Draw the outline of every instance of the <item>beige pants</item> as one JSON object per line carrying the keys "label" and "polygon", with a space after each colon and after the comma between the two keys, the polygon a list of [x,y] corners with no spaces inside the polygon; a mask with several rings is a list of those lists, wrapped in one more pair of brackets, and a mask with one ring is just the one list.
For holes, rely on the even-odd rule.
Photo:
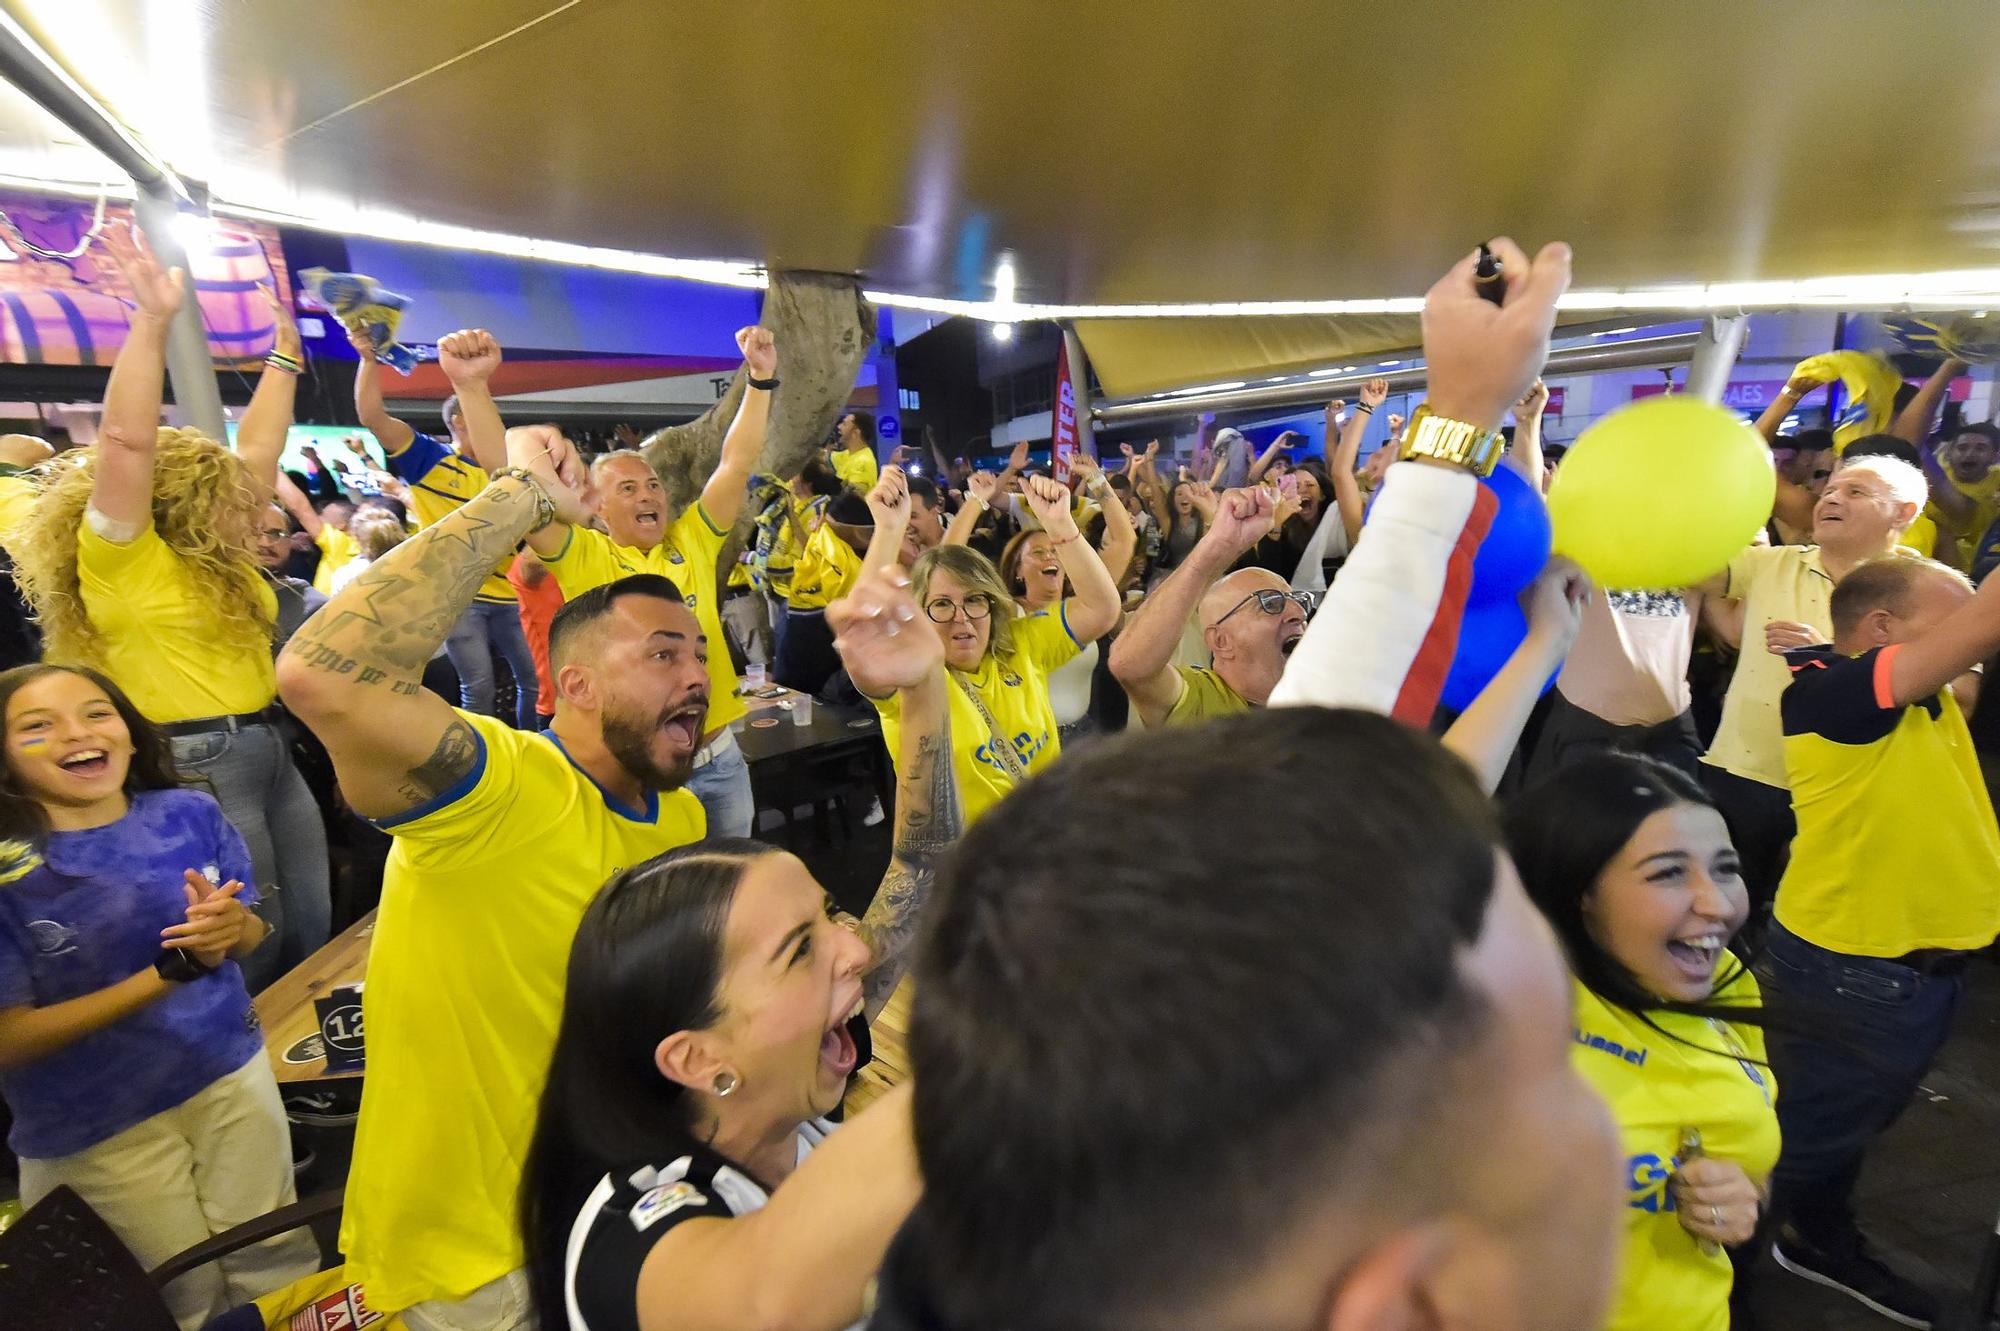
{"label": "beige pants", "polygon": [[433,1300],[403,1310],[400,1315],[409,1331],[537,1331],[525,1270],[516,1270],[475,1290],[461,1299],[451,1301]]}
{"label": "beige pants", "polygon": [[[261,1050],[244,1067],[216,1080],[184,1103],[145,1120],[96,1145],[63,1158],[20,1160],[20,1183],[23,1206],[30,1206],[60,1185],[68,1185],[99,1213],[147,1269],[230,1228],[296,1201],[287,1121],[267,1058]],[[307,1231],[295,1231],[242,1250],[185,1275],[168,1286],[164,1295],[182,1331],[193,1331],[214,1316],[318,1270],[318,1246]]]}

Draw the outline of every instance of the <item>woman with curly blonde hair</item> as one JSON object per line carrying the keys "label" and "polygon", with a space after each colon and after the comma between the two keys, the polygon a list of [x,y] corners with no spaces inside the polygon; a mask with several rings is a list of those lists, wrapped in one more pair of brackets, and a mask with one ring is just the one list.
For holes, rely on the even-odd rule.
{"label": "woman with curly blonde hair", "polygon": [[12,536],[16,574],[44,630],[48,661],[101,669],[167,737],[181,778],[208,786],[249,847],[258,891],[275,940],[245,960],[246,977],[254,990],[325,943],[330,930],[329,870],[323,822],[280,731],[272,650],[277,600],[256,559],[258,515],[275,488],[278,460],[291,420],[300,343],[286,309],[271,297],[279,342],[240,425],[237,453],[196,432],[159,426],[167,329],[184,295],[184,273],[163,271],[137,233],[106,231],[101,239],[127,281],[137,305],[108,385],[98,443],[52,470],[34,510]]}

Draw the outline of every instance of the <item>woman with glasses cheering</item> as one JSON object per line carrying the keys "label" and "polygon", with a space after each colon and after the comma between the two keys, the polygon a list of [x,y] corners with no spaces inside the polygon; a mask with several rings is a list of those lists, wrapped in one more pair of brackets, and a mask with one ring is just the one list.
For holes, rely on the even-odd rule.
{"label": "woman with glasses cheering", "polygon": [[[947,545],[925,552],[910,572],[917,600],[943,642],[951,684],[951,741],[959,798],[968,825],[1059,752],[1058,728],[1049,694],[1048,675],[1114,626],[1121,602],[1109,571],[1077,530],[1066,488],[1047,477],[1031,476],[1024,483],[1025,500],[1040,522],[1074,594],[1037,613],[1017,616],[1010,591],[993,562],[967,547]],[[899,718],[897,698],[873,699],[882,716],[886,744],[895,753]]]}

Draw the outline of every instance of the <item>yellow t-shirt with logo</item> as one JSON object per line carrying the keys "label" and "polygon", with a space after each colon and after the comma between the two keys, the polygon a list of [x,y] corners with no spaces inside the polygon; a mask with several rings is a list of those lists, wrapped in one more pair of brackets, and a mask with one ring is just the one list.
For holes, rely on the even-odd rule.
{"label": "yellow t-shirt with logo", "polygon": [[524,1265],[516,1211],[521,1174],[558,1025],[572,940],[589,901],[614,873],[705,835],[703,807],[687,790],[649,796],[641,808],[616,805],[565,753],[552,735],[521,732],[496,719],[459,712],[482,742],[473,772],[429,803],[378,824],[393,835],[364,988],[368,1080],[356,1134],[341,1235],[349,1276],[363,1285],[372,1308],[391,1313],[430,1299],[455,1299]]}
{"label": "yellow t-shirt with logo", "polygon": [[[1978,481],[1968,482],[1960,480],[1953,464],[1946,459],[1942,464],[1947,476],[1955,488],[1975,505],[1974,515],[1957,538],[1960,567],[1968,567],[1979,543],[1987,530],[2000,516],[2000,465],[1992,466]],[[1936,504],[1930,503],[1924,511],[1924,519],[1934,520],[1939,516]]]}
{"label": "yellow t-shirt with logo", "polygon": [[1175,668],[1182,682],[1182,693],[1164,720],[1167,725],[1189,724],[1203,720],[1246,712],[1251,706],[1211,668],[1180,666]]}
{"label": "yellow t-shirt with logo", "polygon": [[879,463],[872,448],[864,447],[859,449],[835,449],[830,452],[831,465],[842,481],[855,490],[864,494],[873,488],[879,477]]}
{"label": "yellow t-shirt with logo", "polygon": [[40,495],[39,485],[33,475],[17,470],[10,472],[0,472],[0,548],[10,544],[12,533],[31,513]]}
{"label": "yellow t-shirt with logo", "polygon": [[[1679,1150],[1685,1129],[1699,1130],[1705,1156],[1738,1164],[1761,1186],[1779,1157],[1780,1131],[1774,1107],[1775,1079],[1766,1065],[1763,1032],[1755,1026],[1662,1012],[1639,1015],[1604,1001],[1579,982],[1574,984],[1573,1066],[1605,1099],[1617,1123],[1625,1156],[1624,1242],[1619,1284],[1605,1331],[1728,1331],[1732,1268],[1727,1253],[1704,1254],[1698,1240],[1681,1225],[1668,1181],[1680,1165]],[[1761,1007],[1761,995],[1753,976],[1727,955],[1719,963],[1736,971],[1714,994],[1718,1003]]]}
{"label": "yellow t-shirt with logo", "polygon": [[313,579],[313,587],[325,594],[331,596],[333,575],[359,555],[359,546],[349,534],[330,523],[323,523],[314,541],[322,555]]}
{"label": "yellow t-shirt with logo", "polygon": [[[967,827],[1011,792],[1015,783],[992,750],[994,729],[966,693],[965,684],[979,695],[1002,737],[1011,744],[1028,775],[1054,761],[1060,750],[1058,727],[1049,694],[1047,674],[1073,659],[1082,649],[1068,625],[1066,602],[1054,609],[1016,619],[1011,626],[1011,651],[1003,658],[989,653],[974,672],[951,671],[949,714],[954,771],[963,819]],[[899,751],[900,696],[873,700],[882,718],[884,740],[892,757]]]}
{"label": "yellow t-shirt with logo", "polygon": [[[486,472],[475,463],[458,455],[448,442],[416,431],[412,441],[402,452],[388,455],[389,468],[408,486],[410,512],[420,528],[431,526],[482,492],[490,482]],[[515,554],[511,551],[485,580],[474,597],[478,602],[513,604],[519,603],[506,576]]]}
{"label": "yellow t-shirt with logo", "polygon": [[818,611],[847,595],[859,577],[863,560],[829,522],[822,521],[806,542],[792,574],[789,607],[795,611]]}
{"label": "yellow t-shirt with logo", "polygon": [[[196,591],[185,564],[149,522],[131,543],[111,543],[86,524],[78,532],[78,570],[82,603],[103,644],[102,667],[151,721],[161,723],[256,712],[270,705],[277,695],[270,641],[239,645],[217,633],[215,607]],[[245,558],[239,567],[267,616],[274,620],[278,604],[268,581]]]}
{"label": "yellow t-shirt with logo", "polygon": [[788,600],[792,593],[796,565],[802,554],[804,545],[821,524],[828,500],[821,495],[799,506],[793,519],[780,521],[770,544],[766,568],[770,591],[777,597]]}
{"label": "yellow t-shirt with logo", "polygon": [[1778,703],[1791,676],[1782,657],[1764,649],[1764,625],[1772,619],[1807,623],[1829,641],[1832,635],[1829,601],[1834,583],[1823,567],[1817,546],[1747,547],[1730,563],[1724,597],[1744,601],[1743,646],[1725,697],[1717,733],[1703,761],[1739,776],[1781,789],[1788,785]]}
{"label": "yellow t-shirt with logo", "polygon": [[1967,727],[1950,686],[1908,706],[1895,703],[1890,673],[1900,646],[1888,646],[1849,659],[1824,648],[1788,653],[1794,677],[1783,698],[1784,743],[1798,828],[1774,907],[1779,924],[1813,945],[1847,955],[1894,958],[1921,949],[1982,949],[2000,933],[2000,830]]}
{"label": "yellow t-shirt with logo", "polygon": [[705,729],[715,732],[748,712],[737,692],[739,679],[734,667],[718,607],[718,559],[729,532],[719,527],[698,500],[675,517],[660,544],[648,552],[620,544],[594,529],[571,526],[562,551],[544,561],[568,601],[591,589],[633,574],[649,573],[665,576],[675,583],[707,638],[707,670],[711,687]]}

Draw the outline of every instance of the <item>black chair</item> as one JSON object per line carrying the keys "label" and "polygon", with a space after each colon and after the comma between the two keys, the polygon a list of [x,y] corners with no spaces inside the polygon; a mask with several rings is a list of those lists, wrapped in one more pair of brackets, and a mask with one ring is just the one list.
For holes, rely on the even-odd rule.
{"label": "black chair", "polygon": [[218,1258],[340,1211],[343,1195],[337,1190],[310,1197],[250,1221],[184,1251],[149,1273],[103,1220],[72,1189],[59,1186],[0,1236],[0,1327],[39,1331],[179,1331],[160,1290],[171,1280]]}

